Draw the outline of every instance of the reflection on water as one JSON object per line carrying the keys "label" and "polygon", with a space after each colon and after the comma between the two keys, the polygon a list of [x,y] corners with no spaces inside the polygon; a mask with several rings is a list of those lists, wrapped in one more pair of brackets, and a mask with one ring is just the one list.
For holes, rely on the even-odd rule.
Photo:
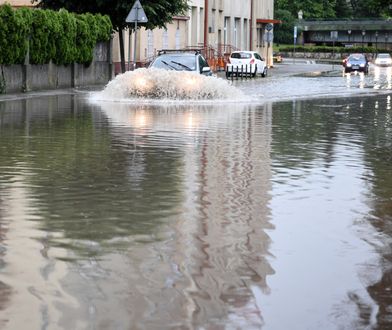
{"label": "reflection on water", "polygon": [[80,97],[64,95],[0,103],[0,324],[3,329],[47,328],[75,329],[96,328],[124,329],[201,328],[284,329],[341,328],[345,329],[388,328],[392,323],[390,292],[392,259],[390,254],[392,208],[391,155],[391,96],[285,102],[260,106],[234,105],[197,105],[137,106],[118,103],[90,104]]}
{"label": "reflection on water", "polygon": [[374,89],[392,89],[392,67],[388,67],[384,68],[376,66],[374,69]]}
{"label": "reflection on water", "polygon": [[355,71],[351,73],[346,73],[345,74],[343,70],[343,75],[346,79],[346,87],[349,89],[368,89],[370,88],[376,90],[392,90],[392,67],[386,67],[372,66],[372,68],[369,75],[365,75],[364,73]]}

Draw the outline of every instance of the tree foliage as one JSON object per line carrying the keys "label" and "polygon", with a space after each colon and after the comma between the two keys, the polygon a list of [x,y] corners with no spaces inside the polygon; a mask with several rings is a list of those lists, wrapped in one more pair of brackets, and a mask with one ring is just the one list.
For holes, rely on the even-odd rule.
{"label": "tree foliage", "polygon": [[392,17],[392,5],[391,0],[304,0],[275,0],[275,18],[282,20],[282,24],[275,27],[275,41],[281,43],[293,43],[293,28],[298,17],[299,10],[303,12],[303,19],[327,19],[380,18]]}
{"label": "tree foliage", "polygon": [[[76,13],[99,13],[109,16],[115,30],[119,32],[120,51],[121,59],[121,67],[123,72],[125,72],[125,60],[123,34],[123,29],[126,28],[134,29],[134,25],[124,22],[135,1],[123,0],[86,0],[82,1],[78,0],[31,0],[37,2],[39,6],[55,10],[59,10],[63,8]],[[148,18],[148,23],[142,24],[147,29],[161,28],[165,27],[167,23],[171,22],[174,16],[185,14],[189,7],[188,0],[142,0],[141,2],[144,10]]]}
{"label": "tree foliage", "polygon": [[[117,30],[125,28],[128,24],[125,20],[135,1],[115,0],[111,1],[103,0],[86,0],[82,1],[78,0],[32,0],[35,2],[39,2],[39,6],[56,10],[63,8],[76,13],[98,13],[108,15],[112,21],[113,27]],[[188,0],[142,0],[141,2],[144,10],[148,18],[148,23],[144,25],[148,29],[152,29],[156,27],[165,27],[166,24],[172,21],[173,16],[184,14],[189,7],[188,4]]]}
{"label": "tree foliage", "polygon": [[275,13],[281,10],[286,10],[290,12],[293,17],[297,18],[298,12],[302,10],[304,19],[320,19],[343,18],[384,18],[392,16],[391,0],[313,0],[275,0]]}
{"label": "tree foliage", "polygon": [[277,43],[290,44],[293,42],[293,29],[296,20],[290,11],[281,9],[279,9],[275,11],[275,17],[278,17],[282,22],[282,24],[275,25],[274,30],[274,38]]}
{"label": "tree foliage", "polygon": [[28,39],[30,28],[28,24],[26,24],[26,20],[28,20],[28,15],[25,14],[25,11],[16,11],[12,9],[10,5],[0,6],[0,64],[10,64],[23,63],[28,47]]}

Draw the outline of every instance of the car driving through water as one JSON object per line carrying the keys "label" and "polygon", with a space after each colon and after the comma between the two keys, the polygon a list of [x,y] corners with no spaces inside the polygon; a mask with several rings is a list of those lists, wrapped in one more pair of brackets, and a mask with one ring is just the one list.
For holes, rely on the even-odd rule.
{"label": "car driving through water", "polygon": [[388,53],[379,53],[376,58],[375,60],[375,64],[378,66],[391,66],[392,64],[392,59],[390,54]]}
{"label": "car driving through water", "polygon": [[168,70],[181,71],[188,71],[209,76],[211,76],[212,72],[210,67],[205,59],[199,51],[167,51],[163,50],[165,51],[160,51],[158,57],[150,64],[149,68],[156,68]]}
{"label": "car driving through water", "polygon": [[363,72],[364,74],[368,74],[369,68],[369,64],[367,59],[365,55],[361,54],[350,54],[348,58],[343,61],[344,71],[346,73],[355,72],[355,71],[359,72]]}

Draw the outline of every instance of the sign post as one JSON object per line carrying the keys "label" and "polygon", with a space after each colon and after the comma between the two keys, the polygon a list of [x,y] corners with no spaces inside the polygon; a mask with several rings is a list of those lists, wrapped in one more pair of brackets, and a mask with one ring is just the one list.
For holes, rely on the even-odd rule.
{"label": "sign post", "polygon": [[294,26],[294,34],[293,32],[294,36],[294,56],[293,63],[295,63],[296,50],[297,36],[297,26]]}
{"label": "sign post", "polygon": [[330,34],[331,38],[333,42],[333,46],[332,59],[333,63],[332,61],[332,68],[334,71],[334,67],[335,51],[335,42],[338,38],[338,31],[331,31]]}
{"label": "sign post", "polygon": [[[126,19],[127,24],[128,23],[134,23],[135,25],[134,48],[134,53],[133,57],[134,63],[134,71],[136,68],[136,55],[137,35],[137,26],[138,22],[143,23],[149,22],[143,8],[140,2],[140,0],[136,0]],[[130,40],[130,28],[129,30],[129,42]],[[129,52],[129,63],[130,61],[130,50]],[[130,41],[129,43],[129,50],[130,48]]]}
{"label": "sign post", "polygon": [[267,50],[266,63],[268,68],[270,67],[269,62],[269,51],[270,45],[273,40],[273,24],[269,23],[265,26],[266,32]]}

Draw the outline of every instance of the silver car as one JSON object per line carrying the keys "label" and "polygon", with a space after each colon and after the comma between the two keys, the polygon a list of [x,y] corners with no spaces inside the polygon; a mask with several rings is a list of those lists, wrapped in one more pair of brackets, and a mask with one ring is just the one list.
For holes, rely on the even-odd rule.
{"label": "silver car", "polygon": [[204,75],[211,76],[212,75],[212,71],[204,57],[198,52],[169,52],[161,51],[156,59],[150,64],[149,68],[158,68],[167,70],[184,71],[189,71]]}
{"label": "silver car", "polygon": [[382,53],[378,54],[375,60],[375,64],[378,66],[391,66],[392,64],[392,59],[390,54],[386,53]]}

